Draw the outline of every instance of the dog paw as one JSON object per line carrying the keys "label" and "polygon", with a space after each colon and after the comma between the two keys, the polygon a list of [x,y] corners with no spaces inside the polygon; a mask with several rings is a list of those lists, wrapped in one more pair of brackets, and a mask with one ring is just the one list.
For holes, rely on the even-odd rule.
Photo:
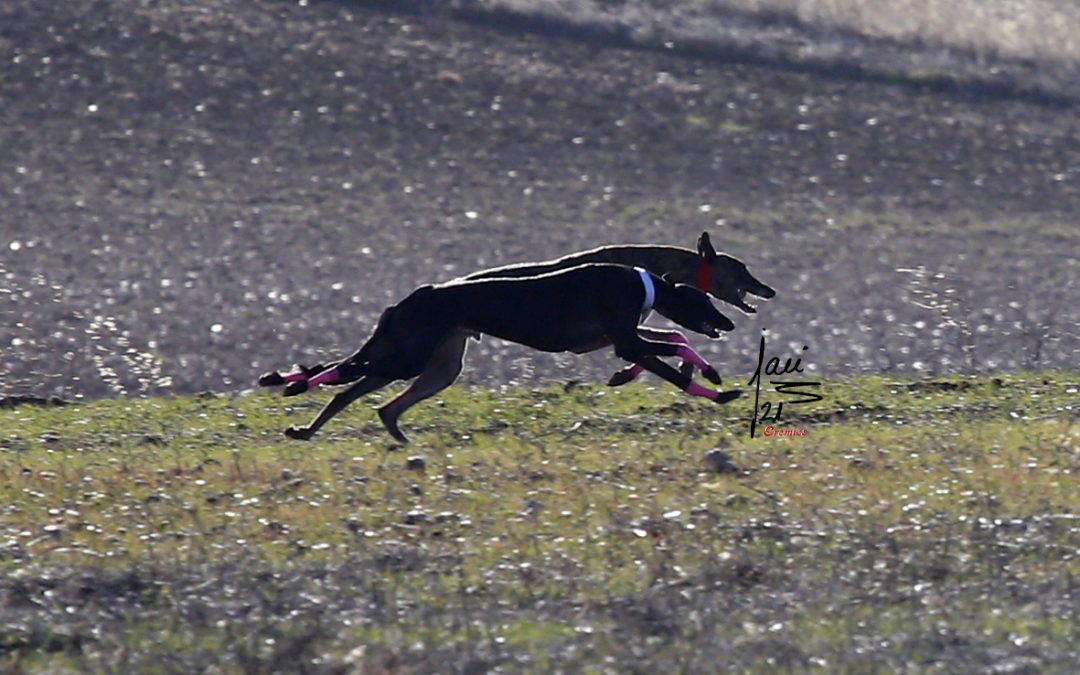
{"label": "dog paw", "polygon": [[710,366],[702,371],[702,375],[710,382],[716,385],[722,385],[722,379],[718,372],[711,366]]}
{"label": "dog paw", "polygon": [[731,390],[733,391],[722,392],[718,392],[714,400],[715,403],[724,404],[728,403],[740,397],[742,394],[742,390]]}
{"label": "dog paw", "polygon": [[278,371],[274,371],[263,374],[259,377],[258,382],[259,386],[279,386],[285,384],[285,379]]}
{"label": "dog paw", "polygon": [[285,388],[283,394],[286,397],[294,396],[306,392],[309,388],[308,380],[297,380],[289,383]]}
{"label": "dog paw", "polygon": [[289,438],[299,440],[308,440],[312,437],[313,433],[308,427],[302,427],[290,426],[283,431],[284,435]]}
{"label": "dog paw", "polygon": [[403,433],[398,426],[396,417],[386,408],[379,408],[377,413],[388,433],[398,442],[402,444],[409,444],[409,440]]}
{"label": "dog paw", "polygon": [[632,368],[627,368],[617,372],[612,375],[607,383],[608,386],[615,387],[629,383],[635,379],[635,375]]}

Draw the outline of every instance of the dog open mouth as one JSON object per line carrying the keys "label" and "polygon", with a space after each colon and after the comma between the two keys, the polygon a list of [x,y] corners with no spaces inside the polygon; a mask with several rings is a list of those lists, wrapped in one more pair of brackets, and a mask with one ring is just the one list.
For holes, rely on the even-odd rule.
{"label": "dog open mouth", "polygon": [[752,314],[757,312],[756,307],[745,302],[745,300],[747,293],[747,289],[743,288],[739,288],[734,302],[732,303],[738,308],[746,313]]}
{"label": "dog open mouth", "polygon": [[757,312],[756,306],[746,303],[745,299],[748,294],[768,300],[774,297],[777,293],[771,288],[762,284],[755,287],[738,287],[735,297],[731,301],[732,304],[749,315]]}

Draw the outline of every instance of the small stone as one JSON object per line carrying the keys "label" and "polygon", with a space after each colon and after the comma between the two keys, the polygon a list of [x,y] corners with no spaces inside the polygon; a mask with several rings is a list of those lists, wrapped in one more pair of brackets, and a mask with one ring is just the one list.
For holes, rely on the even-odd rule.
{"label": "small stone", "polygon": [[709,469],[716,473],[738,473],[739,469],[731,460],[730,455],[724,451],[719,449],[715,449],[709,451],[704,454],[704,460]]}

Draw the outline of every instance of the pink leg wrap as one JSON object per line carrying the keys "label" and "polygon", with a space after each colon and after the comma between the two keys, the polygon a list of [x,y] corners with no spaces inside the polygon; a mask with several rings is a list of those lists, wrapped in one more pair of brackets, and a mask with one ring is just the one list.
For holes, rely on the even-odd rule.
{"label": "pink leg wrap", "polygon": [[696,383],[691,382],[685,391],[692,396],[697,396],[707,398],[711,400],[715,400],[717,392]]}
{"label": "pink leg wrap", "polygon": [[[665,339],[667,342],[682,345],[689,345],[689,342],[685,335],[677,331],[669,332]],[[635,379],[644,371],[643,367],[635,364],[630,369],[630,379]]]}
{"label": "pink leg wrap", "polygon": [[684,344],[679,347],[676,353],[677,356],[684,361],[691,363],[700,370],[704,370],[709,368],[709,364],[689,346]]}
{"label": "pink leg wrap", "polygon": [[283,375],[283,378],[286,383],[290,383],[296,381],[301,381],[307,379],[307,375],[300,371],[294,372]]}
{"label": "pink leg wrap", "polygon": [[674,332],[669,333],[666,339],[669,343],[679,344],[684,345],[690,345],[688,338],[682,333],[677,331],[672,331]]}
{"label": "pink leg wrap", "polygon": [[331,368],[317,374],[308,380],[309,387],[316,387],[325,384],[332,384],[338,381],[340,377],[339,372],[337,368]]}

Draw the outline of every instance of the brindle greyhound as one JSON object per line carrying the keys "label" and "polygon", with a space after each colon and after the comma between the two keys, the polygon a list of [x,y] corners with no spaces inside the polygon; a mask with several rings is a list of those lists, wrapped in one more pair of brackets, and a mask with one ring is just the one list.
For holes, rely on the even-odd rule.
{"label": "brindle greyhound", "polygon": [[[704,292],[686,284],[676,283],[640,268],[609,264],[588,264],[530,277],[459,280],[437,286],[423,285],[400,302],[384,311],[370,339],[354,355],[319,370],[305,369],[284,375],[274,371],[259,379],[263,386],[286,384],[285,395],[295,395],[315,386],[360,381],[336,396],[308,427],[288,427],[286,436],[308,440],[321,426],[360,395],[393,381],[419,377],[445,340],[460,331],[487,334],[544,351],[584,353],[612,344],[617,356],[654,373],[692,395],[726,403],[741,395],[739,391],[718,392],[694,383],[689,374],[681,373],[656,357],[676,356],[698,368],[711,383],[721,384],[719,374],[687,344],[646,340],[639,333],[639,321],[653,309],[684,328],[715,338],[719,330],[730,331],[735,325],[713,307]],[[403,434],[380,413],[385,425],[399,441],[405,441]]]}

